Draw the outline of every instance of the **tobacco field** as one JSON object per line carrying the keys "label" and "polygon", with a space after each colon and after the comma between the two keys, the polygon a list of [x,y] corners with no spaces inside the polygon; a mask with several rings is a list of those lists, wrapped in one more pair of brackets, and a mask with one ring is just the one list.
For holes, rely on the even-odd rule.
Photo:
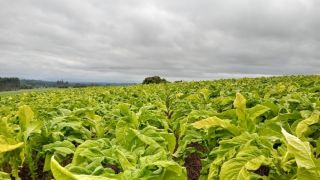
{"label": "tobacco field", "polygon": [[284,76],[278,77],[247,78],[196,82],[185,82],[150,85],[138,85],[118,87],[92,87],[21,93],[0,96],[0,180],[16,179],[29,180],[47,179],[68,180],[125,180],[146,179],[180,180],[189,179],[232,180],[269,179],[286,180],[290,179],[307,180],[320,179],[320,76]]}

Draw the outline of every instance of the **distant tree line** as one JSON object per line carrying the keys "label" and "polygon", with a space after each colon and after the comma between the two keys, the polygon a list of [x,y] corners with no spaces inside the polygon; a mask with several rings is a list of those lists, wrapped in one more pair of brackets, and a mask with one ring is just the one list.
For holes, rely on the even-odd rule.
{"label": "distant tree line", "polygon": [[1,78],[0,76],[0,91],[5,91],[16,90],[20,89],[20,82],[19,78],[11,77],[7,77]]}
{"label": "distant tree line", "polygon": [[[60,80],[59,80],[55,82],[51,81],[33,80],[29,80],[21,79],[14,77],[0,77],[0,91],[9,91],[23,89],[44,88],[51,88],[55,87],[60,88],[67,88],[71,87],[75,88],[79,88],[91,86],[105,86],[126,85],[130,85],[130,83],[111,83],[107,84],[95,83],[69,83],[68,81]],[[153,84],[166,83],[170,82],[165,79],[158,76],[153,76],[151,77],[147,77],[143,80],[142,84]]]}
{"label": "distant tree line", "polygon": [[69,84],[69,83],[70,82],[61,80],[54,82],[49,81],[33,80],[20,80],[19,78],[13,77],[0,77],[0,91],[12,91],[22,89],[44,88],[55,87],[61,88],[76,87],[83,87],[86,85],[77,83],[73,84]]}
{"label": "distant tree line", "polygon": [[20,89],[26,89],[43,88],[65,88],[72,87],[76,84],[69,84],[69,82],[67,81],[59,80],[55,82],[51,81],[33,80],[19,80],[21,81],[21,85]]}
{"label": "distant tree line", "polygon": [[14,77],[0,77],[0,91],[12,91],[22,89],[46,88],[70,88],[68,87],[76,88],[80,88],[92,86],[116,86],[120,85],[123,86],[128,85],[132,85],[132,83],[87,83],[83,82],[83,83],[70,82],[62,80],[54,81],[33,80],[21,79]]}
{"label": "distant tree line", "polygon": [[59,80],[56,82],[56,86],[59,88],[68,88],[69,86],[69,82],[67,81]]}

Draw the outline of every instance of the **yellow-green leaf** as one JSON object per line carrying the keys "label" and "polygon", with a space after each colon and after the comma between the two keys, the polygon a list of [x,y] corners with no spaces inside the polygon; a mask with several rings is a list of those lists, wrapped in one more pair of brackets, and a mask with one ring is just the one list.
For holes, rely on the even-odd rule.
{"label": "yellow-green leaf", "polygon": [[298,167],[303,167],[308,169],[315,168],[316,166],[316,165],[312,158],[313,155],[312,154],[309,143],[301,141],[300,139],[293,135],[289,134],[286,130],[282,129],[282,133],[284,136],[287,142],[287,148],[289,152],[290,153],[294,155],[297,163]]}
{"label": "yellow-green leaf", "polygon": [[319,113],[313,113],[310,117],[298,123],[298,124],[295,131],[298,137],[302,137],[307,131],[309,126],[315,124],[319,122]]}
{"label": "yellow-green leaf", "polygon": [[23,131],[26,129],[33,118],[34,116],[34,114],[30,107],[26,105],[24,105],[20,107],[19,110],[18,114],[20,122],[20,125]]}
{"label": "yellow-green leaf", "polygon": [[9,174],[4,172],[0,171],[0,179],[3,180],[11,180],[11,178]]}
{"label": "yellow-green leaf", "polygon": [[192,123],[192,126],[198,129],[214,127],[221,127],[229,131],[233,134],[235,135],[239,135],[240,133],[240,132],[237,127],[231,124],[230,121],[226,120],[223,120],[215,116],[213,117],[208,118],[195,122],[196,123]]}
{"label": "yellow-green leaf", "polygon": [[225,162],[221,168],[221,171],[219,177],[220,180],[250,180],[250,176],[249,172],[245,169],[245,165],[247,161],[244,159],[232,159],[226,162]]}
{"label": "yellow-green leaf", "polygon": [[116,156],[119,161],[121,166],[123,170],[133,169],[134,167],[128,160],[123,152],[117,149],[116,152]]}
{"label": "yellow-green leaf", "polygon": [[56,180],[113,180],[115,179],[100,176],[84,175],[79,175],[73,174],[65,168],[61,166],[60,165],[54,158],[54,156],[52,156],[51,161],[51,170],[53,175],[55,179]]}
{"label": "yellow-green leaf", "polygon": [[236,98],[234,102],[235,109],[236,108],[240,108],[244,109],[246,106],[246,100],[243,95],[239,92],[236,93]]}
{"label": "yellow-green leaf", "polygon": [[64,179],[65,180],[77,180],[76,176],[74,175],[66,169],[64,167],[60,166],[60,165],[54,158],[54,156],[52,156],[51,159],[51,170],[53,175],[56,180]]}
{"label": "yellow-green leaf", "polygon": [[254,171],[256,170],[262,165],[266,158],[265,157],[261,155],[262,156],[258,156],[257,158],[252,159],[245,164],[245,168],[248,170]]}
{"label": "yellow-green leaf", "polygon": [[236,109],[236,114],[238,118],[238,122],[241,128],[248,130],[248,126],[250,126],[250,124],[248,124],[246,116],[246,100],[243,96],[242,94],[238,93],[236,94],[236,98],[233,104]]}
{"label": "yellow-green leaf", "polygon": [[23,146],[25,144],[22,142],[15,144],[8,144],[5,139],[4,140],[1,136],[0,139],[0,153],[2,153],[14,150]]}

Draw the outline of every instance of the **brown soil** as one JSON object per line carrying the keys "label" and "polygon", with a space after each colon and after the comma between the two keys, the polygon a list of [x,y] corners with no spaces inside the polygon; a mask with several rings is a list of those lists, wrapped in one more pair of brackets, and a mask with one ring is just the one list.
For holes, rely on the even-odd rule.
{"label": "brown soil", "polygon": [[198,180],[200,176],[201,169],[202,169],[200,154],[196,152],[206,152],[208,151],[208,149],[200,144],[196,143],[191,143],[186,147],[193,147],[198,151],[190,154],[185,158],[185,162],[184,166],[185,166],[187,170],[188,180]]}
{"label": "brown soil", "polygon": [[51,172],[52,171],[44,172],[43,171],[45,159],[43,158],[41,158],[38,160],[36,174],[37,172],[37,180],[46,180],[53,179]]}
{"label": "brown soil", "polygon": [[[51,179],[52,177],[50,172],[43,172],[44,161],[43,157],[42,159],[41,157],[37,163],[36,176],[37,180],[42,180]],[[31,174],[29,169],[26,163],[19,169],[19,177],[23,180],[32,180]],[[13,177],[12,179],[14,179]]]}
{"label": "brown soil", "polygon": [[121,170],[120,169],[118,166],[114,165],[107,165],[108,168],[110,168],[114,170],[115,174],[119,174]]}
{"label": "brown soil", "polygon": [[195,143],[190,143],[190,144],[186,146],[188,147],[194,147],[197,151],[202,152],[207,152],[208,151],[207,147],[202,146],[201,144]]}
{"label": "brown soil", "polygon": [[32,180],[31,176],[30,175],[28,166],[25,164],[20,168],[20,169],[18,174],[21,179],[24,180]]}
{"label": "brown soil", "polygon": [[118,174],[122,171],[121,170],[118,166],[114,164],[110,164],[105,162],[102,162],[102,166],[105,168],[110,168],[111,169],[116,173],[114,174]]}
{"label": "brown soil", "polygon": [[173,111],[165,111],[165,115],[166,115],[168,119],[171,119],[172,115],[173,115]]}
{"label": "brown soil", "polygon": [[259,167],[260,168],[253,172],[257,174],[258,174],[262,176],[268,176],[269,174],[269,170],[270,170],[268,166],[265,166],[263,165]]}
{"label": "brown soil", "polygon": [[187,170],[188,180],[198,180],[200,176],[200,172],[202,167],[201,162],[201,160],[198,154],[196,153],[192,153],[185,158],[185,162],[184,166],[185,166]]}
{"label": "brown soil", "polygon": [[65,159],[61,162],[61,164],[63,167],[66,166],[71,163],[73,158],[73,154],[68,154]]}
{"label": "brown soil", "polygon": [[177,148],[178,150],[179,144],[179,135],[175,133],[174,133],[176,141],[174,152],[176,152]]}

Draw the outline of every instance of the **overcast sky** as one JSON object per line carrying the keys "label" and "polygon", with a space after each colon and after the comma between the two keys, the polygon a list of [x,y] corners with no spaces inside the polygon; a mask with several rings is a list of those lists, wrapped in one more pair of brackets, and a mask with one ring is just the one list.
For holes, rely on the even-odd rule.
{"label": "overcast sky", "polygon": [[234,77],[291,74],[320,74],[320,0],[125,0],[0,0],[0,76],[15,76],[23,78],[50,80],[62,79],[72,81],[129,82],[141,82],[145,76],[159,75],[170,80],[191,80],[225,78]]}

